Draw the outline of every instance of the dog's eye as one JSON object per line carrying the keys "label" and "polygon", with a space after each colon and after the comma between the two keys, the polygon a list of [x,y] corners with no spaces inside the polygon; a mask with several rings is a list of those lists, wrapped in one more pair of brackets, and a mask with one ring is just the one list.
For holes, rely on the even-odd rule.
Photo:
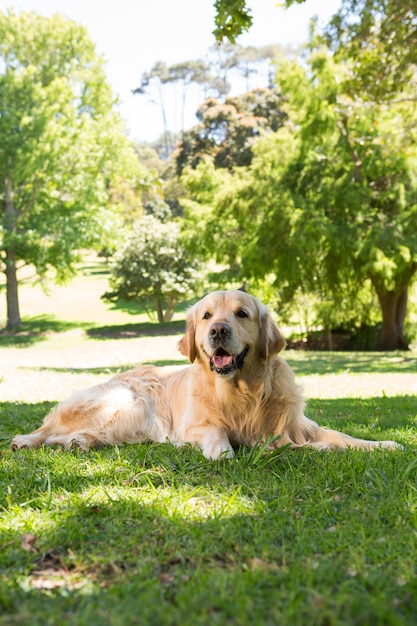
{"label": "dog's eye", "polygon": [[211,317],[211,313],[207,311],[206,311],[203,316],[203,320],[204,318],[205,320],[210,318]]}
{"label": "dog's eye", "polygon": [[241,318],[247,318],[248,316],[247,312],[245,310],[241,309],[238,311],[237,311],[236,315]]}

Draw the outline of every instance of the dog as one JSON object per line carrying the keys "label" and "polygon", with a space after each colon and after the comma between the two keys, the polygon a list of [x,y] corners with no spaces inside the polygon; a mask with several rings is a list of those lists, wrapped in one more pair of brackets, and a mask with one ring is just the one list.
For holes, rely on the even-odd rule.
{"label": "dog", "polygon": [[192,363],[175,370],[144,365],[113,377],[109,381],[75,393],[68,399],[58,404],[45,418],[42,426],[29,434],[15,436],[11,444],[13,449],[38,447],[43,445],[77,446],[84,450],[109,444],[170,441],[178,446],[188,443],[199,446],[207,459],[232,458],[235,445],[253,446],[258,442],[269,442],[272,448],[289,444],[293,448],[307,446],[318,449],[359,448],[369,450],[384,448],[391,450],[402,447],[392,441],[368,441],[322,427],[304,415],[304,398],[290,367],[279,354],[285,347],[285,339],[268,310],[258,299],[240,290],[212,292],[193,305],[187,314],[185,335],[179,340],[179,350]]}

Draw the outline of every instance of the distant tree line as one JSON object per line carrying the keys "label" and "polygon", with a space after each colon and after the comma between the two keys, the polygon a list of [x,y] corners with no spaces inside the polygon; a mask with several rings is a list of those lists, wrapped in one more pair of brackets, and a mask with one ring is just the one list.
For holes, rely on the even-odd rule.
{"label": "distant tree line", "polygon": [[[186,105],[191,93],[197,89],[200,101],[215,99],[222,101],[229,95],[233,83],[239,81],[248,92],[252,86],[258,88],[263,85],[272,87],[275,73],[270,62],[279,51],[279,46],[270,45],[259,48],[225,44],[212,48],[205,59],[190,60],[170,65],[160,61],[156,62],[152,68],[142,74],[139,85],[133,90],[134,94],[147,97],[149,102],[159,104],[163,128],[159,151],[161,158],[167,159],[175,147],[178,131],[181,137],[185,129]],[[178,107],[180,114],[180,129],[170,127],[169,110]],[[175,87],[179,90],[179,99],[173,91]],[[173,107],[173,98],[178,106]]]}
{"label": "distant tree line", "polygon": [[[378,349],[406,349],[413,330],[406,322],[417,273],[417,147],[415,9],[391,1],[347,0],[321,34],[312,26],[310,41],[301,55],[272,46],[258,50],[228,45],[219,51],[216,69],[202,59],[169,66],[160,62],[142,76],[137,94],[159,93],[163,123],[162,138],[153,145],[132,146],[126,137],[100,62],[83,28],[63,18],[42,18],[33,14],[0,13],[0,53],[3,70],[0,76],[0,197],[3,207],[0,236],[0,264],[5,275],[9,328],[21,327],[17,292],[22,265],[34,266],[40,280],[48,280],[53,269],[59,281],[72,274],[81,248],[94,248],[111,258],[113,271],[107,298],[138,299],[162,321],[170,319],[179,299],[216,286],[235,287],[243,284],[278,308],[282,320],[290,321],[296,309],[309,327],[321,326],[328,332],[381,323]],[[194,126],[175,134],[168,128],[165,89],[171,84],[179,85],[184,104],[189,90],[197,86],[202,92]],[[231,41],[251,23],[245,2],[217,1],[216,36]],[[241,94],[231,96],[230,83],[240,79]]]}

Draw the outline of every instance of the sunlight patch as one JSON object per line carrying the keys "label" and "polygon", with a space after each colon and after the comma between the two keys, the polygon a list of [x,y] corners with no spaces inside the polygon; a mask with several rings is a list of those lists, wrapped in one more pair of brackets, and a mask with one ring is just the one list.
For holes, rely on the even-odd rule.
{"label": "sunlight patch", "polygon": [[64,568],[46,567],[38,567],[31,574],[17,581],[22,590],[27,592],[33,590],[37,590],[46,593],[59,592],[63,593],[77,591],[86,594],[91,594],[96,592],[96,585],[84,575],[79,574],[75,575]]}
{"label": "sunlight patch", "polygon": [[142,506],[154,510],[157,515],[170,518],[180,517],[184,519],[201,520],[223,517],[232,517],[236,515],[253,515],[257,513],[256,503],[241,494],[239,486],[234,492],[227,491],[217,492],[201,487],[192,489],[182,486],[178,489],[165,487],[151,488],[109,488],[99,487],[86,490],[81,494],[81,498],[91,507],[102,506],[110,507],[113,503],[131,509],[130,514],[140,515]]}

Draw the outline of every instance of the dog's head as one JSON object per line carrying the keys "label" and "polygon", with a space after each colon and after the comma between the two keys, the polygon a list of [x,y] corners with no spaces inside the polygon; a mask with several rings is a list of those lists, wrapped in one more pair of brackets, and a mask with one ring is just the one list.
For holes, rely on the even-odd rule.
{"label": "dog's head", "polygon": [[240,370],[249,369],[260,360],[265,361],[272,355],[277,353],[285,347],[285,340],[267,309],[258,299],[242,291],[217,291],[209,294],[193,306],[188,313],[186,333],[179,343],[179,350],[192,362],[197,358],[219,376],[231,378]]}

